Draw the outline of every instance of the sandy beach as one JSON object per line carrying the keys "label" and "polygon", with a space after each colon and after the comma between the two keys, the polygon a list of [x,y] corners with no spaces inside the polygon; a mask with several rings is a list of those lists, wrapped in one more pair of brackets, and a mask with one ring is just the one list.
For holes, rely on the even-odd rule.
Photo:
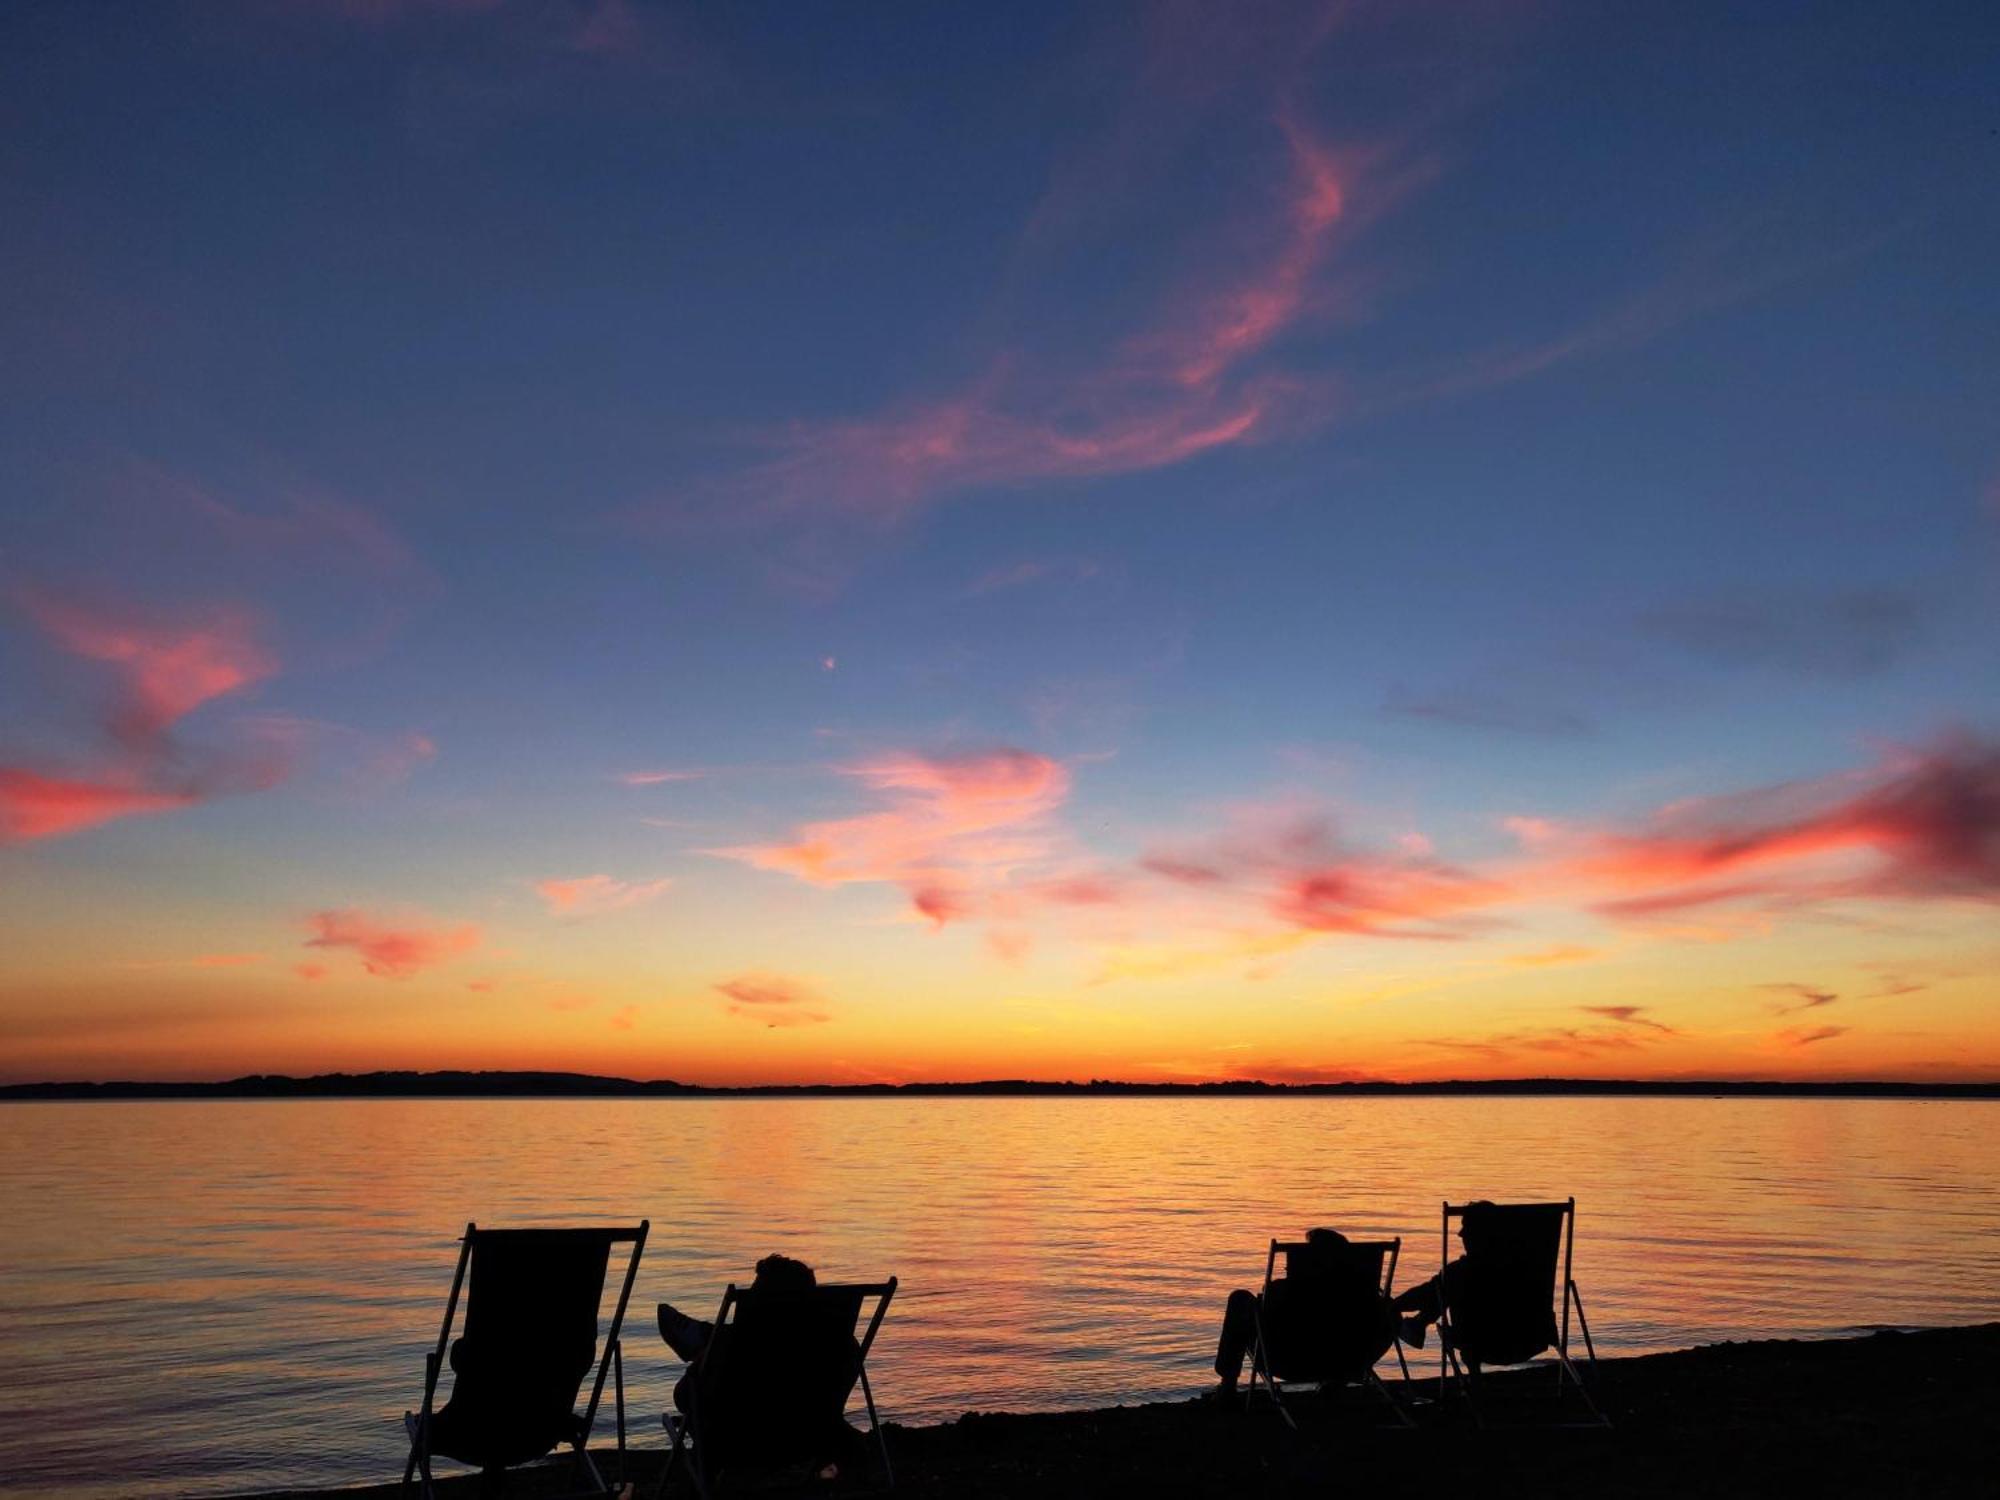
{"label": "sandy beach", "polygon": [[[1515,1406],[1549,1379],[1545,1370],[1495,1375],[1495,1425],[1475,1428],[1454,1405],[1412,1404],[1418,1430],[1386,1428],[1381,1403],[1358,1391],[1292,1401],[1300,1430],[1290,1431],[1262,1397],[1244,1409],[1192,1401],[1051,1414],[971,1413],[952,1423],[888,1430],[899,1496],[922,1497],[1392,1494],[1417,1485],[1476,1486],[1481,1494],[1704,1495],[1991,1495],[1996,1491],[1991,1445],[2000,1397],[2000,1323],[1832,1340],[1747,1341],[1597,1363],[1591,1387],[1614,1427],[1548,1426],[1578,1410]],[[654,1413],[636,1413],[627,1475],[643,1497],[656,1486],[665,1446]],[[568,1463],[510,1475],[505,1494],[527,1500],[564,1493],[574,1474]],[[391,1483],[328,1491],[291,1491],[258,1500],[361,1500],[398,1493]],[[783,1474],[744,1478],[741,1493],[826,1489]],[[1428,1360],[1408,1396],[1427,1399],[1436,1389]],[[474,1495],[475,1475],[442,1483],[446,1495]],[[384,1435],[384,1470],[400,1462],[393,1436]],[[862,1493],[879,1486],[857,1483],[833,1492]]]}

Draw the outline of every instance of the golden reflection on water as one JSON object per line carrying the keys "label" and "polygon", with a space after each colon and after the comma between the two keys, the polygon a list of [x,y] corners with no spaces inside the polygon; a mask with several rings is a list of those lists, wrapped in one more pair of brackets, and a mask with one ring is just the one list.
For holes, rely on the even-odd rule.
{"label": "golden reflection on water", "polygon": [[1403,1235],[1403,1286],[1436,1268],[1440,1198],[1578,1197],[1577,1272],[1600,1351],[1631,1352],[1723,1339],[2000,1317],[2000,1214],[1991,1103],[1911,1101],[1394,1098],[227,1102],[0,1106],[0,1328],[0,1492],[134,1495],[362,1481],[398,1473],[397,1416],[413,1401],[463,1223],[654,1222],[625,1338],[633,1429],[648,1443],[677,1370],[651,1327],[658,1299],[709,1316],[724,1284],[772,1249],[802,1256],[829,1278],[903,1278],[872,1364],[886,1415],[903,1422],[946,1419],[968,1409],[1049,1408],[1187,1395],[1204,1385],[1224,1295],[1260,1277],[1266,1240],[1323,1222],[1357,1236]]}

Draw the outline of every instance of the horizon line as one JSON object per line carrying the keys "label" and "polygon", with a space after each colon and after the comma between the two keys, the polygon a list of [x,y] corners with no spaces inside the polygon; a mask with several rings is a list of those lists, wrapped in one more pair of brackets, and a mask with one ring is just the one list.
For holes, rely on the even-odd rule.
{"label": "horizon line", "polygon": [[57,1080],[0,1084],[0,1101],[119,1099],[349,1097],[733,1097],[933,1095],[979,1096],[1146,1095],[1170,1096],[1456,1094],[1863,1097],[2000,1098],[2000,1080],[1845,1079],[1794,1080],[1745,1078],[1645,1079],[1549,1076],[1401,1081],[1383,1079],[1151,1081],[999,1078],[967,1081],[788,1082],[732,1085],[689,1083],[671,1079],[643,1080],[562,1070],[386,1069],[299,1075],[257,1073],[212,1080]]}

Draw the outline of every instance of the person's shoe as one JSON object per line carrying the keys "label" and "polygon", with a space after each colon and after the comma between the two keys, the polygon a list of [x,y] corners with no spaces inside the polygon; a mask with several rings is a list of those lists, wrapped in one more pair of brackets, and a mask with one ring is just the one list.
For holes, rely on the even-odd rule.
{"label": "person's shoe", "polygon": [[664,1301],[658,1304],[658,1327],[663,1339],[675,1356],[684,1362],[691,1362],[705,1341],[703,1325]]}
{"label": "person's shoe", "polygon": [[1241,1394],[1236,1383],[1231,1381],[1219,1381],[1217,1385],[1204,1393],[1202,1399],[1209,1404],[1225,1409],[1232,1409],[1241,1405]]}
{"label": "person's shoe", "polygon": [[1422,1349],[1426,1341],[1426,1325],[1421,1318],[1413,1316],[1401,1320],[1399,1337],[1402,1342],[1416,1349]]}

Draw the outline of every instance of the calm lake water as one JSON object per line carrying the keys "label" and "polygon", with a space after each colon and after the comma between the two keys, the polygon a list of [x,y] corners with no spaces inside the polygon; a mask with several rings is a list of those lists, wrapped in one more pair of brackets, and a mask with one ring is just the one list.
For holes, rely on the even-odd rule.
{"label": "calm lake water", "polygon": [[1207,1384],[1219,1309],[1230,1287],[1257,1284],[1268,1238],[1325,1222],[1356,1236],[1404,1236],[1403,1286],[1436,1268],[1440,1198],[1578,1197],[1577,1275],[1600,1352],[1631,1353],[1755,1335],[1821,1335],[2000,1318],[2000,1106],[1972,1101],[1251,1099],[200,1102],[0,1105],[0,1492],[112,1496],[216,1493],[396,1478],[404,1455],[399,1416],[417,1400],[463,1226],[653,1220],[627,1329],[628,1400],[636,1443],[661,1444],[658,1418],[678,1370],[652,1328],[657,1299],[710,1315],[722,1287],[770,1249],[804,1257],[830,1279],[903,1278],[871,1364],[885,1416],[908,1423],[948,1419],[968,1409],[1047,1409],[1188,1396]]}

